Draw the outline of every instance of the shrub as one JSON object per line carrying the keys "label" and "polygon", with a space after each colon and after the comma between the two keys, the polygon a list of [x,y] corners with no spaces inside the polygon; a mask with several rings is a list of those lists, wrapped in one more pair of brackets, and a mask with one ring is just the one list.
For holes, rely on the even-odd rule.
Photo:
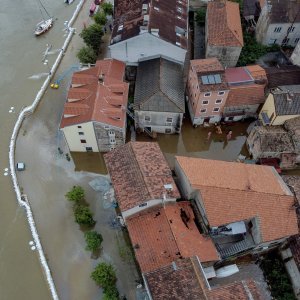
{"label": "shrub", "polygon": [[117,286],[111,286],[109,287],[104,289],[104,295],[103,300],[118,300],[119,298],[119,293],[116,287]]}
{"label": "shrub", "polygon": [[91,251],[95,251],[99,249],[100,249],[103,238],[101,234],[95,231],[89,231],[85,233],[85,239],[87,246],[86,245],[86,250]]}
{"label": "shrub", "polygon": [[113,5],[111,3],[103,2],[103,4],[101,6],[105,15],[113,15]]}
{"label": "shrub", "polygon": [[274,52],[279,50],[279,46],[278,45],[266,46],[259,43],[255,40],[255,37],[248,33],[244,32],[244,47],[243,47],[238,61],[237,66],[244,66],[248,64],[252,64],[256,62],[257,59],[266,54],[269,52]]}
{"label": "shrub", "polygon": [[92,216],[92,214],[89,208],[85,206],[79,204],[75,206],[75,212],[74,210],[75,220],[76,222],[81,225],[87,225],[91,226],[95,225],[96,222],[94,220]]}
{"label": "shrub", "polygon": [[93,49],[90,47],[83,47],[78,51],[77,56],[80,62],[86,64],[94,64],[96,62],[97,58],[97,56]]}
{"label": "shrub", "polygon": [[271,288],[271,294],[274,299],[281,300],[292,300],[296,299],[293,293],[293,290],[284,266],[283,263],[279,257],[275,252],[271,252],[261,262],[260,266],[263,270],[264,275]]}
{"label": "shrub", "polygon": [[69,201],[73,201],[73,202],[77,203],[83,200],[84,198],[84,191],[82,187],[78,186],[73,186],[73,187],[65,196]]}
{"label": "shrub", "polygon": [[82,30],[81,34],[80,32],[80,37],[83,38],[84,41],[86,45],[91,47],[94,50],[95,54],[98,54],[100,49],[101,41],[101,39],[103,35],[102,26],[98,24],[93,24],[88,27]]}
{"label": "shrub", "polygon": [[91,278],[99,285],[104,289],[104,293],[107,291],[111,291],[109,290],[116,286],[115,285],[117,280],[114,267],[110,264],[105,263],[103,262],[104,263],[99,263],[91,274]]}
{"label": "shrub", "polygon": [[201,8],[197,10],[196,13],[196,18],[195,18],[198,25],[203,25],[205,23],[206,15],[206,8]]}
{"label": "shrub", "polygon": [[107,20],[106,19],[106,14],[103,12],[98,12],[94,15],[94,19],[95,23],[101,25],[105,25]]}

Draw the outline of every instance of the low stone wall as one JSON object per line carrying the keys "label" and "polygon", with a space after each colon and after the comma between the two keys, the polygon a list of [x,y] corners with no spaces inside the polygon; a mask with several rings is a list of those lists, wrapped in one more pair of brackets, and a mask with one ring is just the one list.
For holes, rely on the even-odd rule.
{"label": "low stone wall", "polygon": [[79,13],[85,1],[86,0],[81,0],[79,4],[78,4],[74,13],[68,24],[69,31],[66,39],[55,62],[52,67],[48,76],[44,82],[41,88],[37,94],[35,99],[31,105],[24,108],[20,113],[14,127],[12,135],[10,140],[9,151],[9,157],[10,171],[17,200],[19,205],[25,208],[28,221],[33,239],[35,243],[36,249],[38,252],[41,265],[45,273],[46,279],[51,292],[51,295],[54,300],[58,300],[59,299],[53,279],[46,259],[35,224],[32,212],[29,201],[26,196],[22,197],[16,174],[15,165],[15,150],[16,140],[23,121],[27,116],[33,113],[40,102],[48,86],[53,75],[57,69],[63,57],[63,55],[69,44],[72,38],[75,29],[71,27]]}

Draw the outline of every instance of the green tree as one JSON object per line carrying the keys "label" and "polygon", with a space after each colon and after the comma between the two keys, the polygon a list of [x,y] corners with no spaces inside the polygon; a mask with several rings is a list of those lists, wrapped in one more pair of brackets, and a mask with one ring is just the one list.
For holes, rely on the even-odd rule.
{"label": "green tree", "polygon": [[244,47],[243,47],[238,61],[237,66],[244,66],[248,64],[251,64],[255,63],[257,59],[266,54],[269,52],[274,52],[279,50],[279,48],[277,45],[267,46],[261,44],[256,41],[255,37],[248,33],[244,32]]}
{"label": "green tree", "polygon": [[83,47],[78,51],[77,56],[80,62],[86,64],[94,64],[96,62],[97,58],[97,56],[94,51],[91,47]]}
{"label": "green tree", "polygon": [[206,8],[201,8],[197,10],[196,13],[196,18],[195,18],[198,25],[203,25],[205,23],[206,15]]}
{"label": "green tree", "polygon": [[84,191],[82,187],[78,186],[73,186],[73,188],[64,196],[70,201],[74,201],[72,202],[78,203],[84,199]]}
{"label": "green tree", "polygon": [[101,6],[106,16],[107,15],[113,15],[113,6],[112,4],[107,2],[103,2]]}
{"label": "green tree", "polygon": [[91,47],[94,50],[95,54],[98,54],[100,49],[101,39],[103,35],[102,26],[98,24],[93,24],[88,27],[82,30],[81,34],[80,32],[80,37],[83,38],[84,41],[86,45]]}
{"label": "green tree", "polygon": [[104,289],[104,295],[103,300],[118,300],[119,298],[119,293],[116,287],[117,286],[111,286]]}
{"label": "green tree", "polygon": [[104,263],[99,263],[91,274],[91,278],[100,286],[104,289],[104,293],[110,289],[115,286],[117,280],[114,267],[110,264],[103,262]]}
{"label": "green tree", "polygon": [[92,216],[92,214],[89,208],[83,205],[78,204],[78,205],[75,206],[74,216],[75,214],[75,220],[78,224],[83,225],[93,226],[96,223]]}
{"label": "green tree", "polygon": [[85,233],[85,239],[87,246],[86,245],[86,250],[91,251],[95,251],[99,249],[100,249],[103,238],[101,234],[95,231],[89,231]]}
{"label": "green tree", "polygon": [[106,18],[106,14],[103,12],[99,12],[101,11],[97,12],[94,16],[94,19],[95,23],[101,25],[105,25],[107,20]]}

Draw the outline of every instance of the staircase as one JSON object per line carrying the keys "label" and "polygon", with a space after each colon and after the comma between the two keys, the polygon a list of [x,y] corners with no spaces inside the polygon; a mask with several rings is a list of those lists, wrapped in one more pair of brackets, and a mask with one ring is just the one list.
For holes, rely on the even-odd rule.
{"label": "staircase", "polygon": [[226,248],[221,248],[217,243],[216,246],[218,251],[223,259],[236,255],[238,253],[240,253],[250,249],[254,247],[255,246],[251,243],[250,243],[245,239],[238,242],[237,242]]}
{"label": "staircase", "polygon": [[[130,108],[126,108],[126,111],[129,117],[130,117],[136,122],[137,126],[139,123],[135,118],[134,114],[128,109]],[[152,132],[147,129],[148,128],[142,127],[141,127],[144,131],[145,132],[152,138],[153,138]]]}

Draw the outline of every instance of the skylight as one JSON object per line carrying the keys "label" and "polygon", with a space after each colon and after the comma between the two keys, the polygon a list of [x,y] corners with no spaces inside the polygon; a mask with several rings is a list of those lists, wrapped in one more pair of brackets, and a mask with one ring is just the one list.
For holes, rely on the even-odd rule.
{"label": "skylight", "polygon": [[216,75],[209,75],[201,76],[202,83],[205,85],[212,84],[218,84],[222,82],[221,80],[221,76],[218,74],[214,74]]}

